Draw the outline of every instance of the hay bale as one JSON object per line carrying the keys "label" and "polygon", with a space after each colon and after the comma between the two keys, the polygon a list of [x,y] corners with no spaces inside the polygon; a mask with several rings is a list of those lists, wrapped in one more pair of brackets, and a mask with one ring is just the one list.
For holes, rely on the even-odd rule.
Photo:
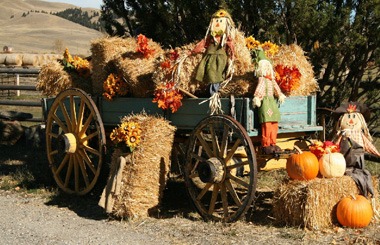
{"label": "hay bale", "polygon": [[290,45],[284,45],[280,46],[279,51],[272,59],[274,66],[281,65],[291,67],[295,66],[301,74],[300,82],[300,86],[296,89],[291,91],[288,95],[291,96],[305,96],[313,94],[318,91],[319,91],[319,87],[317,81],[314,76],[313,68],[311,64],[308,60],[303,51],[301,47],[295,44]]}
{"label": "hay bale", "polygon": [[22,55],[20,54],[7,54],[6,59],[5,57],[5,61],[4,63],[8,66],[21,66],[22,64]]}
{"label": "hay bale", "polygon": [[[106,187],[103,192],[99,205],[105,208],[107,212],[118,218],[126,218],[130,219],[143,218],[157,211],[165,186],[168,173],[170,169],[170,158],[174,136],[175,127],[171,126],[165,119],[141,114],[128,116],[122,119],[122,122],[128,121],[138,122],[142,131],[141,136],[141,142],[132,153],[125,154],[120,148],[116,149],[112,157],[111,174]],[[115,173],[119,172],[119,160],[122,156],[125,160],[122,169],[121,181],[114,182],[116,175],[120,179],[120,175]],[[117,185],[117,191],[110,191],[110,187]]]}
{"label": "hay bale", "polygon": [[32,66],[34,67],[39,66],[39,62],[38,58],[36,54],[24,54],[22,58],[22,66]]}
{"label": "hay bale", "polygon": [[92,61],[92,68],[93,66],[92,75],[92,88],[94,95],[101,95],[103,92],[103,83],[111,72],[114,72],[113,68],[110,62],[121,55],[130,52],[136,52],[136,42],[131,40],[131,38],[124,39],[119,37],[105,37],[103,38],[97,39],[91,42]]}
{"label": "hay bale", "polygon": [[[232,94],[238,97],[245,96],[252,96],[255,87],[253,71],[254,71],[254,66],[251,61],[250,53],[245,44],[244,34],[238,31],[235,37],[235,53],[236,55],[234,63],[234,75],[231,81],[223,88],[219,90],[221,97],[226,97]],[[205,84],[195,80],[196,70],[204,54],[195,54],[197,55],[188,56],[182,65],[180,74],[179,75],[178,86],[184,90],[201,97],[207,96],[207,84]],[[161,68],[161,64],[170,53],[174,51],[178,53],[179,57],[186,55],[191,50],[194,48],[197,42],[196,42],[171,50],[166,50],[165,55],[159,58],[156,63],[156,71],[153,75],[153,80],[157,86],[164,81],[169,81],[171,78],[171,73],[168,74],[166,69]]]}
{"label": "hay bale", "polygon": [[[347,176],[336,178],[318,178],[308,181],[294,181],[287,179],[275,190],[273,201],[273,215],[277,223],[284,225],[305,227],[309,229],[319,229],[331,227],[337,224],[336,211],[336,205],[342,198],[351,195],[355,195],[359,193],[359,191],[353,179]],[[373,178],[375,193],[375,197],[378,201],[378,180]]]}
{"label": "hay bale", "polygon": [[7,54],[0,53],[0,64],[5,64],[5,61]]}
{"label": "hay bale", "polygon": [[37,84],[36,89],[42,91],[43,95],[50,96],[55,96],[62,91],[74,86],[72,78],[69,73],[65,71],[62,65],[57,61],[53,61],[49,63],[42,66],[37,79]]}
{"label": "hay bale", "polygon": [[[157,57],[161,56],[164,52],[160,45],[156,43],[150,39],[148,39],[148,45],[149,49],[154,49],[154,54],[148,57],[144,58],[142,54],[135,52],[127,52],[122,54],[115,58],[113,62],[118,74],[122,74],[123,78],[127,81],[130,94],[134,97],[152,97],[155,87],[152,79],[152,75],[155,70],[155,61]],[[136,43],[136,39],[132,38],[128,38],[126,41],[130,42],[129,46],[137,48]]]}

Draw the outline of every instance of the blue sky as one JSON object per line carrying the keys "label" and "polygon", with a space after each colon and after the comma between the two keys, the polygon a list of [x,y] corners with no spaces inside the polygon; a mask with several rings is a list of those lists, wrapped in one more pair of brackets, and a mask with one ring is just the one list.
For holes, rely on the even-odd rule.
{"label": "blue sky", "polygon": [[104,2],[101,0],[45,0],[43,1],[54,2],[58,2],[67,3],[75,5],[79,7],[87,7],[96,8],[100,9],[100,5]]}

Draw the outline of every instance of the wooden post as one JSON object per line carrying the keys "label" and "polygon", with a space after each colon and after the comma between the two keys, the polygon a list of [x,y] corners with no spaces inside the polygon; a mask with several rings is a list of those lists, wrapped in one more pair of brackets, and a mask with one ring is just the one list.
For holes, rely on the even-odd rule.
{"label": "wooden post", "polygon": [[[20,85],[20,81],[19,74],[16,74],[16,85],[19,86]],[[20,94],[20,90],[17,90],[16,93],[16,94],[19,98]]]}

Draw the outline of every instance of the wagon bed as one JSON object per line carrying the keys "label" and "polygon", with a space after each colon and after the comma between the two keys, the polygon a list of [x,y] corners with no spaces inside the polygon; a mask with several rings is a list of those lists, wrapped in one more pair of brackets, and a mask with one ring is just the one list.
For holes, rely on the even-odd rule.
{"label": "wagon bed", "polygon": [[[151,98],[117,98],[111,101],[106,100],[101,97],[92,97],[79,89],[74,88],[63,91],[55,98],[42,99],[43,107],[46,124],[46,134],[47,156],[55,179],[59,187],[68,193],[83,195],[89,192],[94,186],[98,178],[102,164],[105,147],[107,143],[105,129],[117,126],[123,116],[144,112],[148,115],[160,115],[177,127],[175,144],[173,148],[173,155],[181,166],[188,192],[197,210],[205,220],[220,220],[226,222],[236,221],[251,207],[255,196],[259,164],[254,144],[260,145],[260,128],[257,118],[257,112],[252,107],[252,102],[250,98],[221,98],[221,105],[224,115],[209,115],[209,105],[207,99],[197,98],[183,99],[183,104],[176,113],[160,110]],[[280,106],[281,118],[279,125],[279,137],[290,136],[303,136],[312,134],[324,129],[316,124],[316,96],[295,96],[286,98],[285,103]],[[180,148],[178,144],[186,145]]]}

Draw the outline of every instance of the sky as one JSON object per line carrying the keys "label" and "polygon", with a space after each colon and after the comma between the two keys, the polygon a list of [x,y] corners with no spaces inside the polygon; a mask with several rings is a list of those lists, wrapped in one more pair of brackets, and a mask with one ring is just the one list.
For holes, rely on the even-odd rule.
{"label": "sky", "polygon": [[87,7],[96,8],[100,9],[100,5],[104,2],[101,0],[45,0],[43,1],[54,2],[58,2],[67,3],[75,5],[79,7]]}

